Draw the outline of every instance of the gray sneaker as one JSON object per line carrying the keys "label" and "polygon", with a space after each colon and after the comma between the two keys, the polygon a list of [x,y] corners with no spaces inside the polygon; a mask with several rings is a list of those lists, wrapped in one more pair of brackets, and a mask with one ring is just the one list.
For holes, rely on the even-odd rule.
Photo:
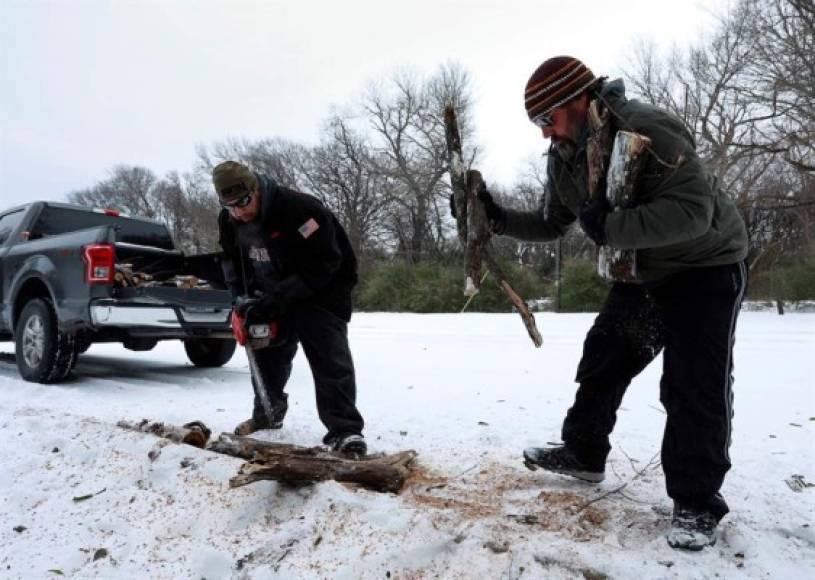
{"label": "gray sneaker", "polygon": [[672,526],[666,538],[668,543],[672,548],[693,551],[698,551],[708,546],[713,546],[716,541],[717,518],[711,512],[675,505],[673,513]]}
{"label": "gray sneaker", "polygon": [[558,446],[554,447],[544,448],[533,447],[523,450],[524,463],[527,468],[534,471],[540,468],[548,471],[573,477],[587,482],[596,483],[602,482],[605,477],[604,466],[591,465],[582,461],[566,446]]}
{"label": "gray sneaker", "polygon": [[346,434],[337,436],[327,442],[332,451],[354,458],[360,458],[365,456],[367,452],[367,445],[362,434]]}

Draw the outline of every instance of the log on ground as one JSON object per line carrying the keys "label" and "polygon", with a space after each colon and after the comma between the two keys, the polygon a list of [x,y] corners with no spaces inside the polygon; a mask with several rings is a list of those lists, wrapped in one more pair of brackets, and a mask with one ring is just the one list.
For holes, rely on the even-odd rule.
{"label": "log on ground", "polygon": [[251,460],[241,466],[238,474],[230,480],[230,487],[238,487],[262,480],[272,480],[297,484],[330,480],[357,484],[376,491],[398,493],[411,471],[411,466],[416,457],[415,451],[406,451],[389,455],[373,455],[358,459],[351,459],[327,450],[323,447],[304,447],[288,444],[266,442],[251,438],[222,433],[207,449]]}
{"label": "log on ground", "polygon": [[331,451],[324,447],[305,447],[284,443],[269,442],[222,432],[217,439],[206,445],[211,432],[203,423],[196,421],[180,427],[145,419],[136,423],[121,420],[117,425],[122,428],[151,434],[179,443],[185,443],[217,453],[248,460],[240,468],[237,475],[230,479],[230,487],[238,487],[262,480],[273,480],[295,484],[332,480],[357,484],[376,491],[399,493],[412,469],[417,453],[411,450],[388,455],[384,454],[372,454],[356,460]]}

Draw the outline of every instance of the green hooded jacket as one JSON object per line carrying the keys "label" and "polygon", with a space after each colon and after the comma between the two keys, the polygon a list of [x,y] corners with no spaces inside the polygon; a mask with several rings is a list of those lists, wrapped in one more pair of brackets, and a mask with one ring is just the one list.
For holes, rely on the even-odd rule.
{"label": "green hooded jacket", "polygon": [[[635,132],[650,138],[652,142],[634,194],[634,206],[628,209],[618,209],[607,216],[605,231],[608,246],[620,249],[635,249],[637,253],[638,282],[649,284],[656,283],[673,274],[689,268],[731,264],[745,259],[748,248],[746,227],[733,201],[724,194],[707,174],[696,153],[693,137],[678,118],[649,104],[626,99],[622,79],[603,83],[599,95],[604,105],[610,108],[613,128]],[[565,153],[562,147],[550,146],[547,167],[547,180],[539,209],[533,212],[507,210],[504,234],[528,241],[550,241],[565,234],[588,200],[586,143],[587,131],[586,126],[573,154]]]}

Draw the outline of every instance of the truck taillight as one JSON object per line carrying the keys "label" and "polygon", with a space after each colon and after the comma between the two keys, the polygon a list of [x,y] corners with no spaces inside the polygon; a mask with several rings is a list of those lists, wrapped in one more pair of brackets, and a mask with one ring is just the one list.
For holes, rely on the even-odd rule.
{"label": "truck taillight", "polygon": [[109,216],[116,217],[120,217],[120,216],[124,217],[119,210],[108,208],[93,208],[94,212],[103,214]]}
{"label": "truck taillight", "polygon": [[86,265],[86,282],[90,284],[112,283],[114,278],[115,249],[113,245],[109,244],[96,244],[84,246],[84,258]]}

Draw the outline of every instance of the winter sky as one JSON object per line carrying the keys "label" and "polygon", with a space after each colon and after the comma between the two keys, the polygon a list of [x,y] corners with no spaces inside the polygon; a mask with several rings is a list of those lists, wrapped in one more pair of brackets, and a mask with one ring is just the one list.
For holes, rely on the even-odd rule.
{"label": "winter sky", "polygon": [[303,0],[0,0],[0,199],[0,209],[35,199],[63,200],[67,192],[94,184],[115,164],[143,165],[162,175],[170,170],[188,171],[193,165],[196,144],[207,144],[230,137],[260,138],[278,136],[313,145],[332,106],[344,106],[360,95],[367,84],[406,66],[427,75],[444,62],[460,62],[474,79],[476,129],[485,153],[481,168],[489,180],[510,185],[529,157],[545,149],[538,131],[527,122],[521,98],[527,77],[546,57],[567,53],[581,58],[599,75],[620,75],[638,39],[651,40],[666,51],[673,43],[684,47],[709,28],[723,0],[631,0],[627,2],[538,0],[365,0],[341,2]]}

